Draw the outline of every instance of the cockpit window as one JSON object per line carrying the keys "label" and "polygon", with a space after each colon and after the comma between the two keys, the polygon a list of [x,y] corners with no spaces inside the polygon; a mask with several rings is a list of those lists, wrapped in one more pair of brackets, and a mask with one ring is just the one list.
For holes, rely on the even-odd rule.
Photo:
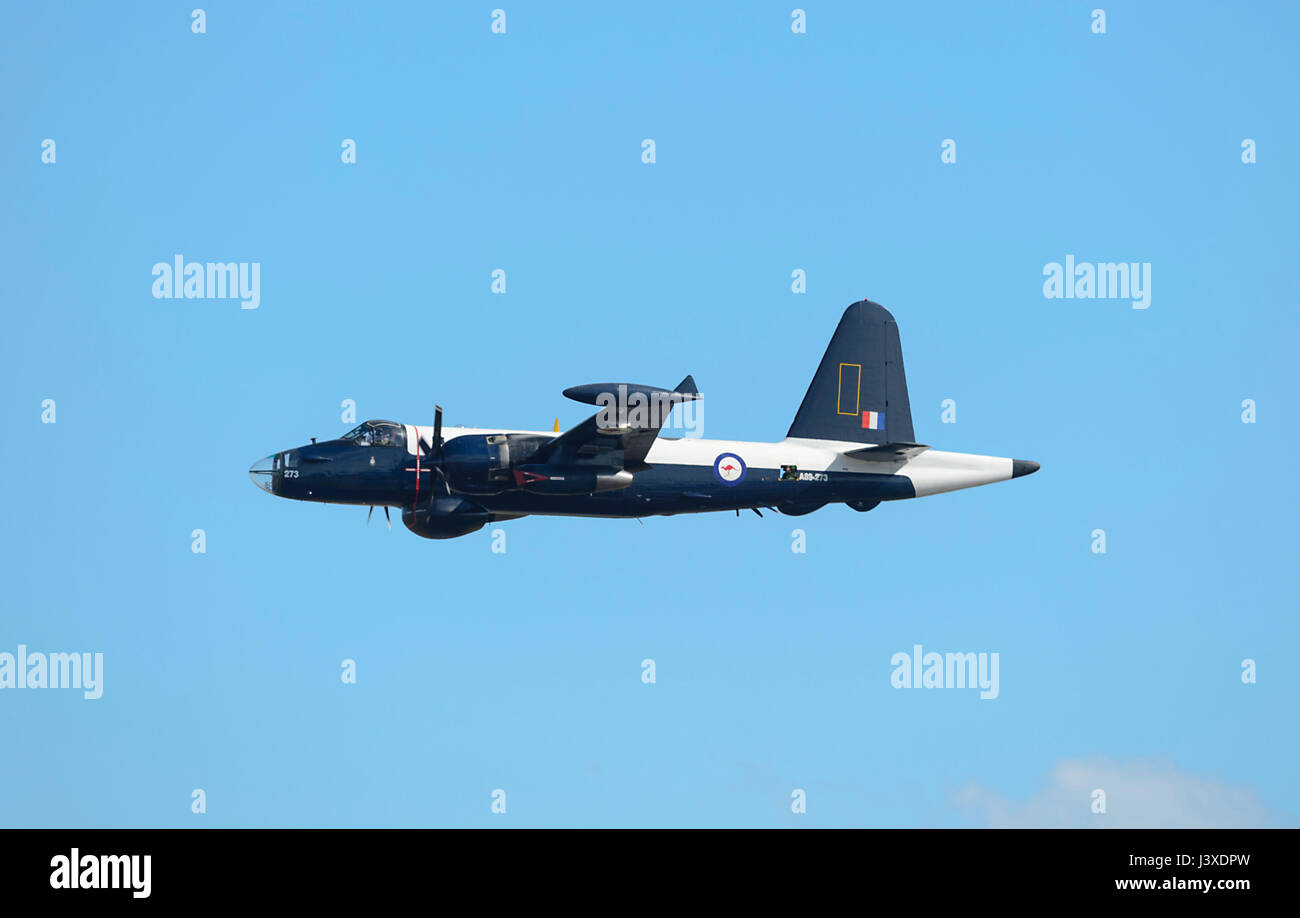
{"label": "cockpit window", "polygon": [[387,421],[367,421],[345,434],[342,438],[364,447],[405,447],[405,430],[401,425]]}

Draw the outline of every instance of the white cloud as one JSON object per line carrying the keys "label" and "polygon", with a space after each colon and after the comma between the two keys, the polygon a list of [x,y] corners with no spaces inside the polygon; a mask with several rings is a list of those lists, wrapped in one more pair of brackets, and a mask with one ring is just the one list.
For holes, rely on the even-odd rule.
{"label": "white cloud", "polygon": [[[1140,758],[1121,763],[1102,758],[1089,760],[1065,759],[1053,765],[1045,786],[1025,801],[1011,800],[974,783],[955,794],[955,802],[994,827],[1097,827],[1101,828],[1260,827],[1274,825],[1275,817],[1251,789],[1209,776],[1195,775],[1179,770],[1173,762]],[[1092,810],[1094,789],[1106,791],[1106,814],[1095,814]]]}

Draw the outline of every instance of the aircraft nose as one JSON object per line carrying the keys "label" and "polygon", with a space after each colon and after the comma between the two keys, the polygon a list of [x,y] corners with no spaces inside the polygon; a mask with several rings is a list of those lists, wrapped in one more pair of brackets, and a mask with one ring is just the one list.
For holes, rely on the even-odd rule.
{"label": "aircraft nose", "polygon": [[1012,477],[1016,478],[1031,474],[1039,470],[1041,466],[1038,462],[1027,460],[1013,460],[1013,472]]}
{"label": "aircraft nose", "polygon": [[274,495],[274,477],[275,471],[274,466],[279,454],[273,454],[255,462],[250,468],[249,475],[253,482],[260,488]]}

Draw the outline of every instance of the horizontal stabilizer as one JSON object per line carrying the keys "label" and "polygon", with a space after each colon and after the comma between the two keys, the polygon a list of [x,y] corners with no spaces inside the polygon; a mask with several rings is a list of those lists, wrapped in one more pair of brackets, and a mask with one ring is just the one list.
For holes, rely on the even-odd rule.
{"label": "horizontal stabilizer", "polygon": [[861,448],[844,452],[844,456],[855,459],[869,461],[887,461],[896,462],[910,459],[931,447],[927,445],[914,443],[888,443],[878,446]]}

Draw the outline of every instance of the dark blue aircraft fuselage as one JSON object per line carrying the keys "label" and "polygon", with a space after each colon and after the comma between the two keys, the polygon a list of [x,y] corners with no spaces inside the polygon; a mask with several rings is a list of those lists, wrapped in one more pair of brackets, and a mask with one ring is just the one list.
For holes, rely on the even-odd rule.
{"label": "dark blue aircraft fuselage", "polygon": [[911,481],[905,475],[829,472],[821,482],[782,480],[780,470],[750,468],[742,483],[721,487],[711,467],[687,465],[651,465],[636,472],[630,485],[621,489],[573,495],[535,494],[505,486],[495,493],[447,489],[439,492],[431,462],[398,448],[359,445],[347,440],[331,440],[300,447],[261,459],[250,472],[261,487],[279,497],[314,502],[416,508],[435,494],[449,490],[496,516],[559,515],[626,518],[656,515],[772,507],[795,516],[829,503],[874,502],[915,497]]}

